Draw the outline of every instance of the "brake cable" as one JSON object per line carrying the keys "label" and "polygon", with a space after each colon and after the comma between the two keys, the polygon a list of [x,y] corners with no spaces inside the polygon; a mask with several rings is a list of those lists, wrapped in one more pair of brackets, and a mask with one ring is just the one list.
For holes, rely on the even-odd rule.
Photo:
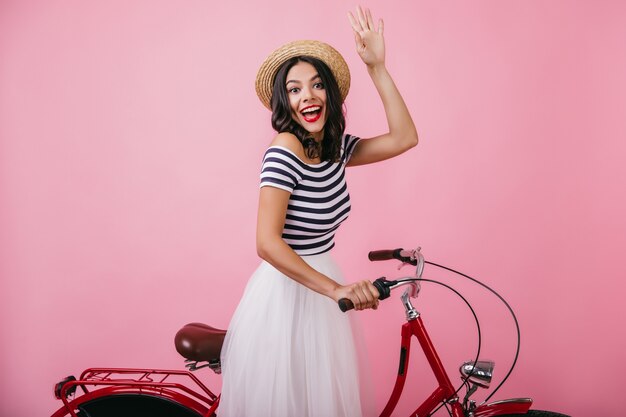
{"label": "brake cable", "polygon": [[445,266],[426,260],[423,262],[451,272],[464,277],[481,286],[495,295],[506,307],[509,311],[514,321],[517,335],[517,345],[514,359],[507,373],[503,379],[490,395],[485,398],[484,402],[486,402],[497,392],[510,376],[515,366],[519,356],[521,339],[519,323],[513,310],[503,297],[493,289],[487,285],[470,276]]}

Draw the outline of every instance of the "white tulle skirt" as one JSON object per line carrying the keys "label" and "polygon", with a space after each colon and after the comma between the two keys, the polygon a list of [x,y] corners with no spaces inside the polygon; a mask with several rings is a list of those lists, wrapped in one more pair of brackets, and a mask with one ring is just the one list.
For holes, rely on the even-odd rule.
{"label": "white tulle skirt", "polygon": [[[223,380],[222,394],[218,413],[219,417],[358,417],[363,415],[360,398],[359,367],[349,315],[341,312],[333,300],[312,291],[284,275],[266,262],[262,262],[251,278],[228,329],[221,357]],[[343,282],[342,274],[329,253],[302,257],[312,267],[339,282]]]}

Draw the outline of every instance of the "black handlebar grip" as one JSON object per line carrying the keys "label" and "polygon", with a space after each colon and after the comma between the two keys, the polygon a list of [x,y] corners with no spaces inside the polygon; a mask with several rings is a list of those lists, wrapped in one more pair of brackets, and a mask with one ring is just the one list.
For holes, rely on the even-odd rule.
{"label": "black handlebar grip", "polygon": [[374,287],[378,290],[379,294],[379,300],[383,300],[389,297],[390,295],[390,290],[389,285],[393,283],[388,282],[385,277],[383,277],[376,279],[373,283]]}
{"label": "black handlebar grip", "polygon": [[352,310],[354,307],[353,303],[349,299],[343,298],[338,301],[339,308],[340,308],[342,312],[345,312],[349,310]]}
{"label": "black handlebar grip", "polygon": [[393,259],[397,259],[401,250],[402,249],[397,249],[393,250],[378,250],[369,252],[368,257],[370,261],[380,261]]}

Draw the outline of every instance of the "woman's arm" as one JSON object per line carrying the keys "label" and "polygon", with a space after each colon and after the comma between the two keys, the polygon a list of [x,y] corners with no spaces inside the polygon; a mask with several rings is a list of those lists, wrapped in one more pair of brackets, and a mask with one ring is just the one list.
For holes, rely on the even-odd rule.
{"label": "woman's arm", "polygon": [[293,251],[282,238],[282,233],[290,192],[270,186],[260,188],[257,227],[257,251],[259,256],[271,264],[284,274],[314,291],[332,298],[333,292],[339,287],[338,283],[315,270],[302,260],[300,256]]}
{"label": "woman's arm", "polygon": [[349,166],[368,164],[387,159],[398,155],[417,145],[418,137],[415,126],[406,105],[385,66],[385,50],[383,33],[384,25],[381,19],[376,30],[370,10],[368,9],[363,10],[359,5],[356,18],[349,12],[348,16],[355,34],[356,47],[358,53],[367,67],[368,72],[379,94],[385,110],[389,131],[385,134],[366,140],[359,141],[348,163]]}
{"label": "woman's arm", "polygon": [[290,193],[285,190],[270,186],[262,186],[260,192],[257,225],[257,251],[260,257],[272,265],[282,273],[310,289],[337,301],[343,298],[350,299],[357,309],[376,308],[378,304],[378,292],[369,281],[362,281],[348,285],[342,285],[311,267],[282,239],[282,235]]}

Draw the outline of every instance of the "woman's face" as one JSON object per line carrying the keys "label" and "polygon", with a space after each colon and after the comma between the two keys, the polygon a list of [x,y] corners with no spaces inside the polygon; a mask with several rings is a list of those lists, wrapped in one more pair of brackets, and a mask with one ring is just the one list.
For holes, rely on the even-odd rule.
{"label": "woman's face", "polygon": [[306,62],[298,62],[288,71],[286,79],[286,88],[292,114],[292,118],[305,129],[310,132],[315,140],[320,141],[323,135],[323,130],[326,119],[326,91],[321,79],[314,66]]}

